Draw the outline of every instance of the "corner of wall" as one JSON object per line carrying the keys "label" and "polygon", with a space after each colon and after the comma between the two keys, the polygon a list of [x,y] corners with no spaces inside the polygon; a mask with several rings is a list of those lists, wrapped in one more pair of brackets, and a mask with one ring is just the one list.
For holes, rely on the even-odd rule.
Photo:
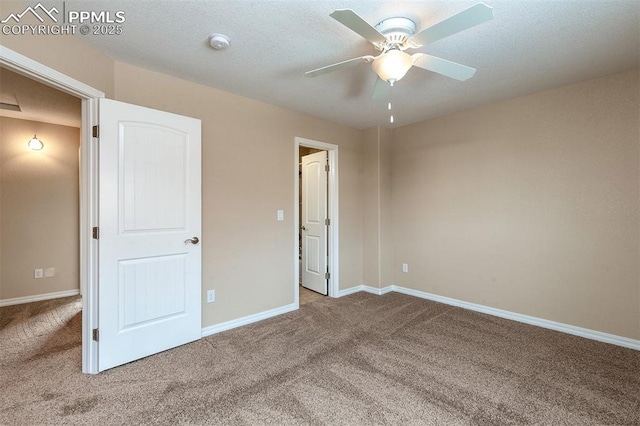
{"label": "corner of wall", "polygon": [[381,288],[385,285],[391,284],[391,214],[390,210],[391,192],[390,144],[392,136],[392,130],[381,126],[375,126],[364,130],[363,166],[363,285],[375,288]]}

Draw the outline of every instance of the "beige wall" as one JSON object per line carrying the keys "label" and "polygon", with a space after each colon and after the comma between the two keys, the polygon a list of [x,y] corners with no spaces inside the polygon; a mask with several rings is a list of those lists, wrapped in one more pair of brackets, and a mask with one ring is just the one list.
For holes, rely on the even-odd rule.
{"label": "beige wall", "polygon": [[392,130],[379,126],[364,130],[363,163],[363,184],[362,189],[363,211],[363,284],[372,287],[381,288],[392,284],[392,255],[391,210],[391,154]]}
{"label": "beige wall", "polygon": [[[294,228],[294,178],[297,165],[294,161],[294,140],[296,136],[339,145],[340,267],[340,288],[360,285],[362,281],[361,226],[361,159],[362,131],[311,117],[267,104],[121,63],[115,63],[115,99],[202,119],[203,141],[202,151],[203,173],[203,230],[202,241],[203,263],[203,294],[209,289],[216,289],[216,302],[212,304],[203,303],[203,327],[294,303],[294,245],[298,238]],[[284,209],[285,221],[276,221],[277,209]]]}
{"label": "beige wall", "polygon": [[[2,37],[1,44],[94,87],[119,100],[200,118],[203,122],[203,291],[217,289],[217,301],[203,309],[203,327],[291,303],[293,274],[293,137],[299,136],[340,145],[340,276],[342,290],[362,283],[384,287],[389,283],[633,338],[640,338],[639,235],[638,71],[627,72],[503,102],[389,131],[379,127],[375,135],[301,114],[114,61],[84,43],[79,37]],[[0,15],[23,8],[23,3],[0,2]],[[285,209],[285,222],[275,222],[275,210]],[[372,225],[379,243],[370,246]],[[401,273],[401,263],[409,263],[410,273]],[[371,172],[379,183],[371,187]],[[369,253],[379,252],[372,262]],[[377,146],[370,152],[372,139]]]}
{"label": "beige wall", "polygon": [[392,157],[393,133],[391,129],[381,127],[379,135],[379,165],[380,185],[379,189],[380,207],[379,216],[380,223],[379,227],[380,231],[380,286],[383,287],[393,284],[393,239],[392,216]]}
{"label": "beige wall", "polygon": [[379,127],[375,126],[364,131],[363,168],[363,185],[362,189],[363,211],[363,237],[362,241],[363,249],[363,284],[374,287],[379,287],[379,272],[380,268],[379,249],[379,169]]}
{"label": "beige wall", "polygon": [[[0,300],[37,295],[54,292],[79,289],[79,186],[78,151],[80,144],[80,130],[76,128],[16,119],[0,117],[0,254]],[[35,133],[45,145],[43,151],[35,152],[28,149],[27,143]],[[54,277],[34,279],[34,268],[56,268]]]}
{"label": "beige wall", "polygon": [[[632,70],[547,91],[399,128],[394,131],[393,174],[394,283],[405,287],[635,339],[640,338],[639,215],[639,122],[639,70]],[[401,273],[400,264],[409,263],[409,274]]]}
{"label": "beige wall", "polygon": [[[293,150],[296,136],[339,145],[340,239],[340,289],[362,284],[362,258],[361,159],[362,131],[178,79],[113,61],[85,43],[78,37],[21,37],[2,36],[2,44],[22,54],[105,92],[107,97],[202,119],[203,127],[203,290],[216,289],[216,303],[203,306],[203,327],[293,303],[293,290],[295,233],[293,228],[294,170]],[[24,5],[5,1],[0,6],[0,14],[24,9]],[[275,221],[277,209],[285,209],[285,221]]]}

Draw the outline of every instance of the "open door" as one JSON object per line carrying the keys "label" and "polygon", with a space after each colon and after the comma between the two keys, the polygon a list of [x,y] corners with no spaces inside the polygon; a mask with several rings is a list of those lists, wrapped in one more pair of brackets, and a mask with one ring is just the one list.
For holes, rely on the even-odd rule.
{"label": "open door", "polygon": [[302,250],[302,286],[322,294],[327,295],[327,245],[327,155],[325,150],[302,157],[302,216],[301,220]]}
{"label": "open door", "polygon": [[94,237],[98,237],[99,263],[98,288],[98,371],[104,370],[196,340],[201,337],[201,247],[198,242],[201,235],[201,125],[200,120],[100,98],[99,110],[99,229],[94,231]]}

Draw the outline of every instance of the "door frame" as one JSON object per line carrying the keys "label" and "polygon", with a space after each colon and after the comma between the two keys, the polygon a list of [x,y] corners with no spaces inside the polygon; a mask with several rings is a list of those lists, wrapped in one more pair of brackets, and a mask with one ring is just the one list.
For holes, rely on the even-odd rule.
{"label": "door frame", "polygon": [[328,240],[327,244],[329,268],[328,296],[336,298],[339,293],[339,207],[338,202],[339,198],[338,185],[338,145],[326,143],[300,137],[294,137],[294,144],[294,237],[294,300],[296,308],[299,308],[299,235],[300,230],[299,203],[299,147],[315,148],[327,151],[329,164],[328,183],[328,204],[327,209],[330,223],[327,235]]}
{"label": "door frame", "polygon": [[97,327],[98,302],[97,295],[98,287],[97,274],[98,270],[97,253],[97,241],[92,239],[90,229],[98,224],[98,203],[97,146],[93,143],[92,128],[97,123],[98,111],[98,99],[106,97],[104,93],[51,68],[3,46],[0,46],[0,66],[81,99],[82,104],[80,174],[80,289],[82,296],[82,373],[98,374],[97,342],[92,340],[92,330]]}

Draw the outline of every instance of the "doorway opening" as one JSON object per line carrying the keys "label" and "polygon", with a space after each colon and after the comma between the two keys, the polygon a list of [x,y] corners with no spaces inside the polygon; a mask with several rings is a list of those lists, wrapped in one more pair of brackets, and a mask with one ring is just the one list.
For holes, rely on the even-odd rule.
{"label": "doorway opening", "polygon": [[16,305],[54,298],[80,295],[79,214],[80,175],[79,170],[81,111],[81,101],[76,97],[54,89],[0,66],[0,137],[0,306]]}
{"label": "doorway opening", "polygon": [[80,230],[80,289],[82,296],[82,372],[87,373],[97,373],[97,346],[91,333],[97,322],[97,294],[96,259],[97,251],[91,235],[91,228],[97,221],[97,205],[96,148],[92,143],[92,127],[96,123],[98,98],[104,98],[104,93],[3,46],[0,46],[0,66],[21,75],[81,99],[81,107],[80,148]]}
{"label": "doorway opening", "polygon": [[327,151],[321,149],[302,146],[299,149],[299,186],[299,209],[300,225],[299,230],[300,276],[300,305],[304,304],[317,299],[317,295],[327,296],[328,292],[328,228],[329,224],[328,211],[328,174],[329,168]]}
{"label": "doorway opening", "polygon": [[294,295],[296,306],[300,307],[301,293],[311,290],[317,293],[303,293],[306,300],[320,294],[337,298],[339,289],[338,238],[339,223],[338,210],[338,146],[322,142],[296,137],[294,145],[295,150],[294,205],[295,220],[294,267]]}
{"label": "doorway opening", "polygon": [[80,286],[79,211],[80,175],[79,170],[81,111],[80,99],[30,79],[0,66],[0,220],[0,307],[3,331],[0,346],[0,357],[5,365],[21,363],[25,359],[81,346],[82,328]]}

